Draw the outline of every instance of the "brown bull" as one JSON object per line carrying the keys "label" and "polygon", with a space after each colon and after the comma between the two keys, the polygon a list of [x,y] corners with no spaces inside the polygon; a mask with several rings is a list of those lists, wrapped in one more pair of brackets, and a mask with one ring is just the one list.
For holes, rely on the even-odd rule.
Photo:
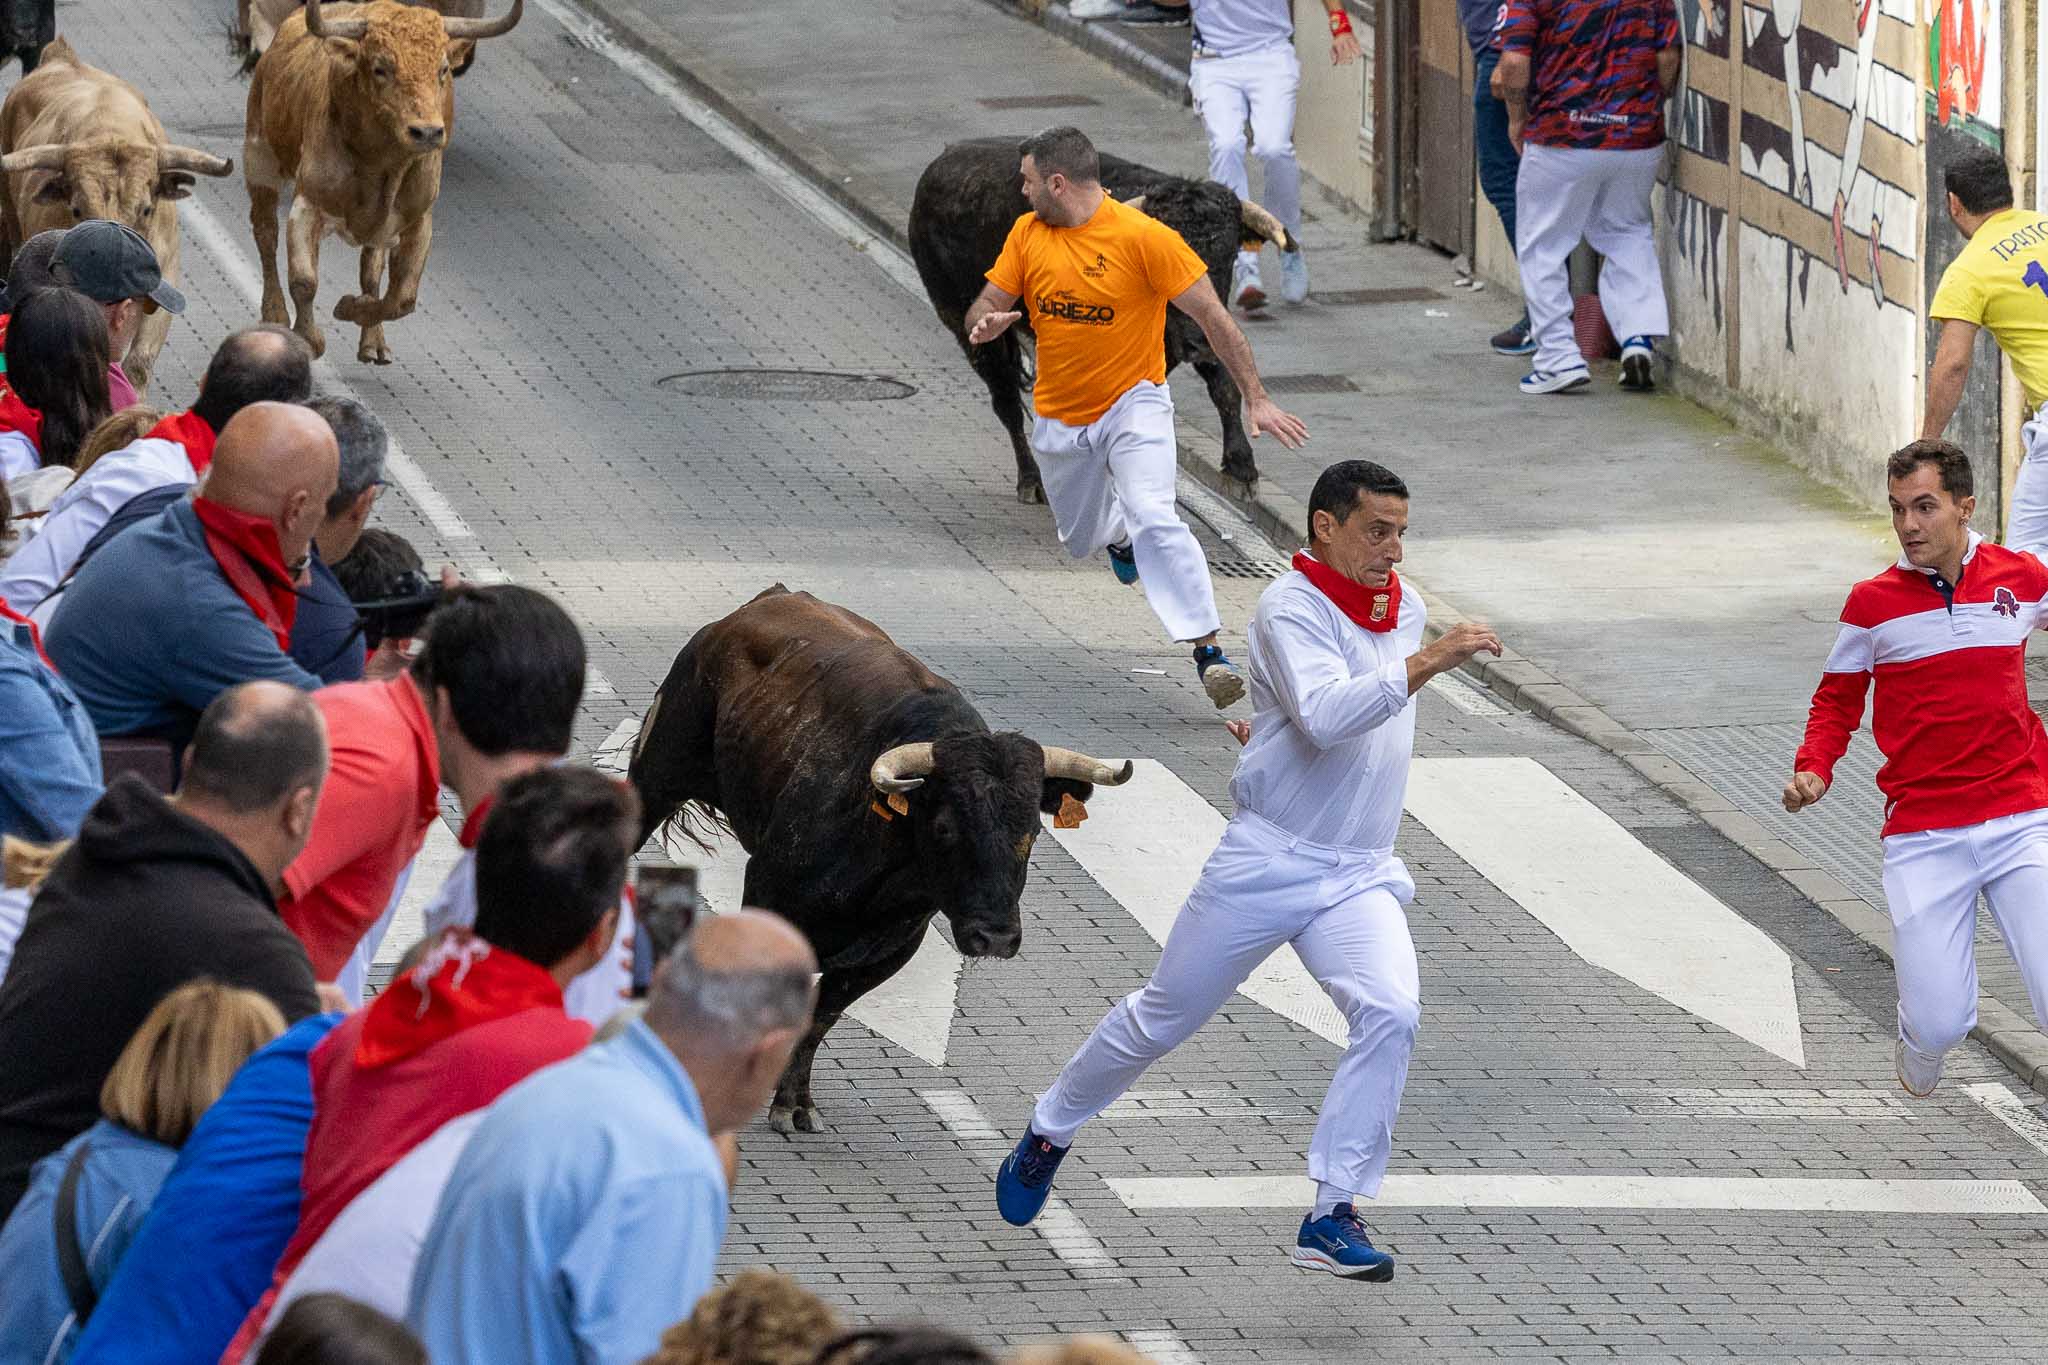
{"label": "brown bull", "polygon": [[[171,144],[144,96],[131,83],[82,62],[61,36],[45,48],[39,67],[10,90],[0,108],[0,171],[6,172],[8,193],[0,198],[0,250],[8,261],[27,236],[94,218],[118,221],[143,235],[155,250],[165,279],[175,284],[180,279],[180,236],[175,201],[187,197],[197,175],[227,176],[233,162],[196,149]],[[147,314],[120,363],[139,392],[146,387],[168,331],[171,315],[157,310]]]}
{"label": "brown bull", "polygon": [[264,274],[263,320],[283,324],[288,316],[277,270],[278,206],[285,185],[293,185],[287,247],[290,291],[297,330],[319,355],[325,339],[314,317],[320,240],[331,231],[361,250],[360,289],[336,303],[335,317],[360,326],[359,360],[390,363],[382,324],[412,313],[432,236],[432,215],[453,120],[452,73],[479,40],[508,32],[520,19],[524,0],[514,0],[508,14],[497,20],[443,19],[435,10],[379,0],[372,3],[327,5],[308,0],[304,12],[287,20],[254,68],[248,99],[244,150],[251,223]]}

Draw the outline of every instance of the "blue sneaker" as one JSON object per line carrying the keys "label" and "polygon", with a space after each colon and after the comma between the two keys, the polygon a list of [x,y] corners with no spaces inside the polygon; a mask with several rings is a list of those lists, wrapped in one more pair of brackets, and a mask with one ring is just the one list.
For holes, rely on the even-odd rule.
{"label": "blue sneaker", "polygon": [[1654,354],[1652,338],[1645,335],[1630,338],[1622,344],[1619,383],[1622,388],[1637,391],[1647,391],[1654,388],[1653,361]]}
{"label": "blue sneaker", "polygon": [[1053,1179],[1069,1148],[1055,1146],[1028,1128],[1026,1133],[998,1170],[996,1181],[998,1207],[1003,1219],[1015,1226],[1028,1226],[1038,1215],[1049,1197]]}
{"label": "blue sneaker", "polygon": [[1245,695],[1245,684],[1240,674],[1218,645],[1196,646],[1193,655],[1199,679],[1206,694],[1217,709],[1224,709],[1238,702]]}
{"label": "blue sneaker", "polygon": [[1375,1282],[1390,1282],[1394,1273],[1393,1257],[1373,1247],[1363,1223],[1350,1203],[1339,1203],[1331,1213],[1320,1219],[1305,1217],[1290,1259],[1295,1267],[1325,1271],[1340,1277]]}
{"label": "blue sneaker", "polygon": [[1304,254],[1299,250],[1280,253],[1280,261],[1282,278],[1281,295],[1285,302],[1292,305],[1299,305],[1306,301],[1309,293],[1309,281]]}
{"label": "blue sneaker", "polygon": [[1518,322],[1491,337],[1489,343],[1494,352],[1506,356],[1520,357],[1534,354],[1538,347],[1531,334],[1530,323],[1526,313]]}
{"label": "blue sneaker", "polygon": [[1127,586],[1136,584],[1139,580],[1139,573],[1135,561],[1133,549],[1128,541],[1120,545],[1112,545],[1107,548],[1111,568],[1115,576],[1120,583]]}

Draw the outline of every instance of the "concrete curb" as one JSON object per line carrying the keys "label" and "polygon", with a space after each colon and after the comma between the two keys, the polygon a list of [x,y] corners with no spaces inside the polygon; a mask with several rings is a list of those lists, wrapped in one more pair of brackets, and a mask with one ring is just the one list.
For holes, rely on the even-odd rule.
{"label": "concrete curb", "polygon": [[[1612,753],[1752,856],[1890,961],[1892,944],[1890,919],[1721,795],[1712,785],[1539,666],[1510,650],[1498,659],[1476,659],[1463,670],[1506,701]],[[765,107],[745,85],[706,55],[688,50],[630,0],[580,0],[581,5],[608,25],[615,40],[659,65],[688,90],[760,141],[875,233],[907,250],[907,205],[896,205],[880,187],[842,166],[830,152]],[[1306,503],[1267,482],[1250,488],[1223,475],[1217,439],[1181,420],[1178,459],[1183,471],[1236,507],[1281,549],[1291,551],[1305,543]],[[2048,1096],[2048,1036],[1995,998],[1982,995],[1972,1036],[2038,1092]],[[1033,20],[1009,0],[985,0],[990,6],[1022,21],[1040,24],[1133,74],[1171,98],[1176,96],[1154,69],[1171,67],[1107,30],[1069,19],[1062,5]],[[1469,617],[1410,576],[1406,581],[1426,602],[1431,640]],[[1176,72],[1178,98],[1185,96],[1185,78]]]}

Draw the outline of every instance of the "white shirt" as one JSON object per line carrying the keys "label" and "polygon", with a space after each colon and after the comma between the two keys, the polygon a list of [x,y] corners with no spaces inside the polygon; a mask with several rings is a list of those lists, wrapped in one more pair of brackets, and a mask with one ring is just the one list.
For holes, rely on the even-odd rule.
{"label": "white shirt", "polygon": [[85,546],[123,505],[142,492],[172,484],[191,486],[198,479],[183,445],[164,438],[144,438],[102,457],[65,489],[43,518],[40,530],[0,566],[0,595],[19,611],[33,615],[64,578]]}
{"label": "white shirt", "polygon": [[0,432],[0,481],[10,480],[32,472],[42,466],[40,455],[34,443],[22,432],[9,430]]}
{"label": "white shirt", "polygon": [[1289,0],[1191,0],[1191,16],[1196,45],[1200,51],[1224,57],[1235,57],[1281,45],[1292,46],[1293,22]]}
{"label": "white shirt", "polygon": [[1421,648],[1426,614],[1420,595],[1404,587],[1394,630],[1370,632],[1351,621],[1300,572],[1292,570],[1264,591],[1248,630],[1250,686],[1254,709],[1251,736],[1230,783],[1234,803],[1311,844],[1391,853],[1398,832],[1414,738],[1415,708],[1407,684],[1407,659]]}
{"label": "white shirt", "polygon": [[[628,1002],[625,993],[631,985],[633,954],[626,941],[636,927],[630,897],[621,897],[615,941],[605,958],[570,982],[564,991],[565,1012],[598,1028]],[[465,849],[423,913],[425,935],[433,939],[450,925],[473,926],[477,912],[474,849]]]}
{"label": "white shirt", "polygon": [[338,1292],[402,1320],[415,1264],[448,1177],[470,1136],[489,1111],[487,1106],[451,1119],[349,1202],[310,1249],[279,1291],[265,1324],[266,1336],[292,1301],[309,1293]]}

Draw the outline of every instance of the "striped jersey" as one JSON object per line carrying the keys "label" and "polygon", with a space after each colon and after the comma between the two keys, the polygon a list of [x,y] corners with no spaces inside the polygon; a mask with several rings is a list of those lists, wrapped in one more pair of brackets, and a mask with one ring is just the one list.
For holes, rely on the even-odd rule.
{"label": "striped jersey", "polygon": [[1842,612],[1840,632],[1813,700],[1795,770],[1814,772],[1832,784],[1833,769],[1862,717],[1866,692],[1875,682],[1872,733],[1884,760],[1876,779],[1886,799],[1883,835],[1965,826],[2048,806],[2048,734],[2028,703],[2024,667],[2025,644],[2048,610],[2048,566],[2031,553],[1985,542],[1972,532],[1957,584],[1947,586],[1937,573],[1900,562],[1853,587]]}
{"label": "striped jersey", "polygon": [[1502,53],[1528,53],[1532,66],[1525,140],[1541,146],[1604,150],[1639,150],[1661,146],[1665,137],[1663,110],[1665,98],[1657,70],[1658,52],[1681,43],[1674,0],[1504,0],[1496,32],[1496,45]]}

